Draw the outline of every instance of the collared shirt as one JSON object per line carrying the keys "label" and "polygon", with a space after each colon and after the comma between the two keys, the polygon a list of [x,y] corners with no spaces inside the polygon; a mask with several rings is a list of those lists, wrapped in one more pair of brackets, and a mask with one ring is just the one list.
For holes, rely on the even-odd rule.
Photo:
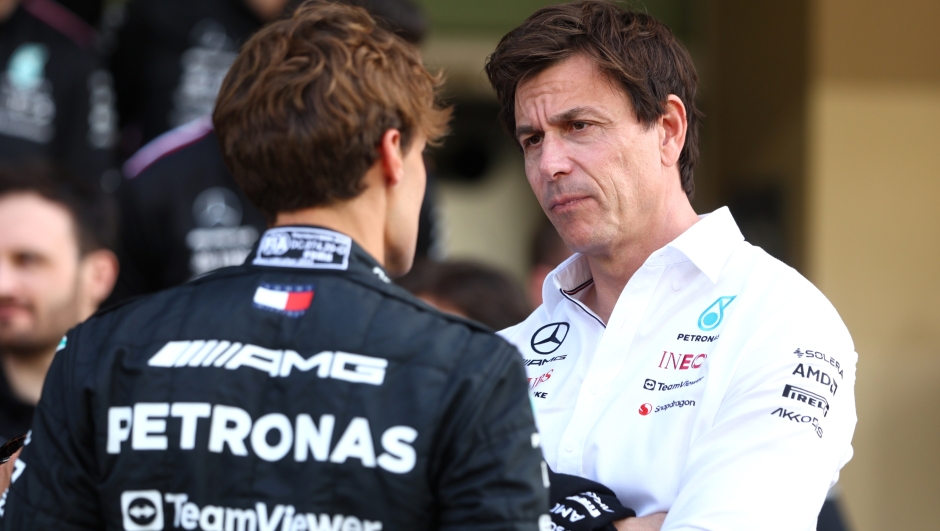
{"label": "collared shirt", "polygon": [[802,275],[745,241],[727,208],[723,208],[701,219],[673,241],[650,256],[624,287],[606,326],[580,299],[593,285],[586,257],[576,254],[557,268],[544,280],[543,304],[524,322],[500,333],[523,352],[546,461],[557,472],[586,476],[612,488],[622,503],[642,515],[669,511],[662,530],[813,530],[827,491],[852,455],[851,439],[856,422],[854,387],[857,356],[849,333],[829,301]]}

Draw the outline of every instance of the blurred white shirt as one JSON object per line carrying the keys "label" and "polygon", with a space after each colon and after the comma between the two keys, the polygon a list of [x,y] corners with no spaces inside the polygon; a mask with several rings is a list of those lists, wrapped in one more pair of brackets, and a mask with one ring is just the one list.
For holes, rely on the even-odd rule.
{"label": "blurred white shirt", "polygon": [[856,422],[854,388],[857,357],[849,332],[828,300],[800,274],[744,240],[729,211],[724,207],[705,217],[646,261],[624,288],[606,327],[579,299],[593,284],[586,258],[576,253],[545,278],[542,305],[524,322],[500,333],[523,353],[546,462],[556,471],[591,478],[611,488],[623,504],[641,515],[669,511],[662,531],[695,530],[814,530],[819,511],[842,466],[852,457],[851,440]]}

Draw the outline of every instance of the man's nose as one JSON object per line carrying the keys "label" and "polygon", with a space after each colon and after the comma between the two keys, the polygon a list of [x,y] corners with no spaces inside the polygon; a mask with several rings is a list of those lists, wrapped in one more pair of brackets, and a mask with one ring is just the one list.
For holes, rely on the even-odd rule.
{"label": "man's nose", "polygon": [[544,179],[553,180],[569,174],[572,170],[572,163],[567,148],[563,139],[556,135],[552,134],[546,134],[542,141],[540,153],[539,168],[541,174]]}
{"label": "man's nose", "polygon": [[0,258],[0,297],[10,296],[14,293],[16,284],[15,271],[9,261]]}

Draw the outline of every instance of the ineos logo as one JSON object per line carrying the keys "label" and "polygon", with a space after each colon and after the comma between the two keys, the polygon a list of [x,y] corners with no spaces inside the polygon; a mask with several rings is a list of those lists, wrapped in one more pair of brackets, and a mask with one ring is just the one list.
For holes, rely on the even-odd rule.
{"label": "ineos logo", "polygon": [[561,345],[566,337],[570,327],[568,323],[564,322],[557,322],[548,324],[538,329],[532,337],[531,342],[531,347],[535,352],[545,355],[555,352]]}

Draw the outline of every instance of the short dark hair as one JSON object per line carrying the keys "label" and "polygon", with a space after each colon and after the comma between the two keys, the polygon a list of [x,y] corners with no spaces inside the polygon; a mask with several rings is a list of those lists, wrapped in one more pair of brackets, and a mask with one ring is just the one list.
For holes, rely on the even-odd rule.
{"label": "short dark hair", "polygon": [[649,127],[666,112],[664,105],[670,93],[679,97],[687,111],[688,129],[679,161],[681,185],[690,200],[694,193],[693,170],[698,158],[698,125],[702,115],[695,105],[698,78],[689,54],[668,27],[648,14],[625,9],[601,0],[588,0],[540,9],[504,37],[487,60],[485,69],[501,106],[499,119],[511,136],[515,137],[515,96],[518,85],[561,61],[578,54],[583,54],[593,60],[603,72],[622,86],[630,98],[637,120]]}
{"label": "short dark hair", "polygon": [[[381,26],[413,44],[420,44],[424,39],[428,30],[428,21],[423,9],[409,0],[336,0],[343,3],[361,7],[367,10],[375,21]],[[293,13],[305,0],[290,0],[285,6],[283,13],[288,19]]]}
{"label": "short dark hair", "polygon": [[0,198],[12,194],[35,194],[49,201],[63,206],[71,215],[76,233],[76,242],[81,256],[100,249],[115,250],[117,237],[117,210],[113,197],[103,192],[99,186],[85,180],[74,178],[61,169],[39,163],[27,163],[18,165],[0,165]]}
{"label": "short dark hair", "polygon": [[443,135],[451,112],[436,99],[441,77],[431,75],[423,66],[418,49],[381,27],[362,8],[313,0],[301,5],[292,16],[266,25],[245,44],[224,80],[214,113],[214,122],[226,163],[247,196],[270,221],[279,213],[329,204],[354,197],[362,192],[365,172],[378,158],[377,148],[386,129],[400,130],[403,149],[408,150],[415,135],[422,132],[432,143]]}
{"label": "short dark hair", "polygon": [[495,330],[500,330],[522,322],[529,314],[528,302],[521,286],[511,277],[498,269],[472,261],[434,262],[430,260],[418,260],[408,274],[396,280],[397,283],[415,295],[428,295],[434,298],[448,303],[461,310],[464,315]]}

